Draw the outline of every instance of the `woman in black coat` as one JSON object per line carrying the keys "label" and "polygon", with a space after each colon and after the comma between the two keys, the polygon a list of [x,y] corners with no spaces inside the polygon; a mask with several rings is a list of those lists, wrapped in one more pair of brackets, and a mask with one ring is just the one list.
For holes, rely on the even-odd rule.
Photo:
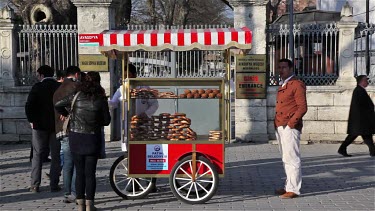
{"label": "woman in black coat", "polygon": [[97,161],[100,154],[102,133],[101,135],[101,127],[109,125],[111,120],[107,100],[104,89],[100,86],[100,75],[96,72],[88,72],[84,80],[77,88],[78,93],[66,97],[55,104],[55,107],[58,112],[65,116],[69,114],[66,108],[70,108],[75,95],[77,95],[76,99],[74,103],[70,118],[69,127],[69,144],[73,157],[73,161],[76,168],[76,189],[78,208],[79,211],[87,210],[88,211],[96,210],[94,203],[94,199],[96,188],[96,171]]}
{"label": "woman in black coat", "polygon": [[346,149],[358,136],[362,136],[365,143],[369,148],[370,156],[375,156],[375,147],[373,141],[372,134],[375,134],[375,117],[374,104],[365,89],[368,85],[368,79],[366,75],[361,75],[356,78],[357,82],[357,87],[354,89],[351,102],[349,114],[348,127],[347,131],[348,135],[345,140],[339,148],[338,153],[346,157],[352,156],[348,154]]}

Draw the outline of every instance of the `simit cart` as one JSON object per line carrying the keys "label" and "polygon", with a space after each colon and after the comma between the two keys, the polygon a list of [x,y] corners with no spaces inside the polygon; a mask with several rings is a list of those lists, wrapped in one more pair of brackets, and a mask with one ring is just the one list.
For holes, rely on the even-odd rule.
{"label": "simit cart", "polygon": [[[170,187],[175,197],[184,202],[190,204],[203,203],[212,198],[218,188],[219,178],[224,176],[225,168],[225,143],[230,139],[230,94],[229,81],[231,77],[230,68],[230,49],[251,49],[251,31],[247,28],[217,28],[215,29],[181,29],[136,31],[130,30],[113,30],[102,32],[99,37],[99,48],[101,52],[108,56],[116,55],[122,59],[123,79],[129,64],[129,52],[194,51],[223,51],[226,72],[220,77],[200,77],[188,78],[184,77],[128,78],[123,82],[123,92],[125,96],[123,101],[126,105],[123,120],[127,119],[127,131],[126,135],[128,152],[118,158],[111,167],[110,174],[110,182],[113,189],[120,197],[131,199],[145,198],[152,190],[157,178],[169,178]],[[135,109],[136,103],[152,99],[159,101],[159,110],[153,115],[147,118],[137,116]]]}

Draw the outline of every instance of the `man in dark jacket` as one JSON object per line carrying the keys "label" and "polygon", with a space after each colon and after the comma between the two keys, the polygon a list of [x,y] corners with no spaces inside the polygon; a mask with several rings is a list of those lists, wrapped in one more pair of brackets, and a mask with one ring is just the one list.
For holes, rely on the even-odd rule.
{"label": "man in dark jacket", "polygon": [[361,75],[356,77],[357,83],[357,87],[354,89],[351,102],[349,114],[348,127],[347,131],[348,135],[345,140],[341,145],[338,151],[338,153],[346,157],[352,156],[347,153],[347,148],[358,136],[362,136],[365,143],[369,148],[370,156],[375,156],[375,147],[373,141],[372,134],[375,134],[375,117],[374,104],[365,89],[368,85],[368,79],[366,75]]}
{"label": "man in dark jacket", "polygon": [[[68,136],[63,129],[63,123],[64,118],[55,110],[55,123],[56,139],[61,143],[61,147],[63,154],[64,161],[63,168],[64,197],[64,202],[74,202],[76,196],[75,183],[75,179],[76,175],[75,174],[73,160],[69,145],[69,141]],[[58,88],[53,96],[53,104],[54,104],[69,95],[76,92],[76,88],[81,76],[81,70],[76,66],[71,66],[66,69],[66,77],[63,81],[60,87]]]}
{"label": "man in dark jacket", "polygon": [[25,107],[25,112],[28,120],[32,128],[32,140],[33,152],[31,176],[31,185],[30,192],[39,192],[39,187],[41,183],[42,162],[43,157],[50,146],[51,157],[50,178],[50,187],[52,192],[61,190],[58,185],[59,181],[60,165],[60,143],[56,141],[55,131],[54,108],[52,100],[54,93],[60,84],[53,77],[54,71],[51,67],[44,65],[37,70],[37,76],[40,81],[33,86],[29,94]]}

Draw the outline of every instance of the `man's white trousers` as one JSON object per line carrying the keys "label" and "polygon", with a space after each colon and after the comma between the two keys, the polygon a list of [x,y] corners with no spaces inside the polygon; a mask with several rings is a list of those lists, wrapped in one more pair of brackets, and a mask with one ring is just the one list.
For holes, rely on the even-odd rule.
{"label": "man's white trousers", "polygon": [[288,192],[293,192],[298,195],[300,195],[300,191],[302,182],[301,163],[299,145],[300,147],[300,131],[296,130],[297,129],[292,129],[288,126],[285,127],[281,126],[277,128],[276,135],[279,144],[279,148],[282,158],[284,168],[286,175],[285,190]]}

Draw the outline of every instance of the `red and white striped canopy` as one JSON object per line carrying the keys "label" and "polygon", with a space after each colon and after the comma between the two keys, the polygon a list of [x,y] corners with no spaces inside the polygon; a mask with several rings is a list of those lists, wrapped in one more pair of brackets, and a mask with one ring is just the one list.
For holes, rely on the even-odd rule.
{"label": "red and white striped canopy", "polygon": [[201,29],[182,29],[160,30],[111,30],[103,31],[99,36],[99,50],[105,52],[113,50],[124,51],[136,51],[140,50],[147,51],[160,51],[167,50],[178,51],[197,50],[195,49],[204,50],[220,50],[236,48],[241,49],[251,49],[252,33],[249,28],[243,27],[245,28],[223,28]]}

